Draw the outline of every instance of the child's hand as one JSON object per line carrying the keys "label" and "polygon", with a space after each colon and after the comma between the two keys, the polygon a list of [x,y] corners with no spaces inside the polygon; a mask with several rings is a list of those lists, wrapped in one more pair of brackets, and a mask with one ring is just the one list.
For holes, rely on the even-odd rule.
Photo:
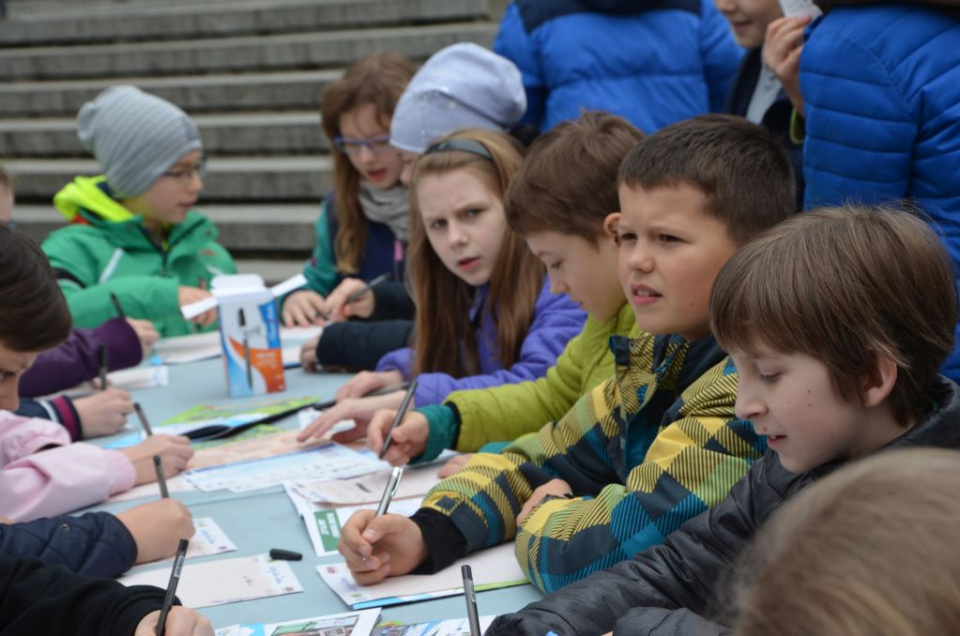
{"label": "child's hand", "polygon": [[444,479],[455,474],[461,470],[474,455],[476,453],[465,453],[453,457],[448,461],[444,465],[437,473],[439,478]]}
{"label": "child's hand", "polygon": [[556,496],[560,497],[573,493],[572,489],[568,483],[560,479],[553,479],[534,490],[531,496],[524,505],[520,513],[517,518],[517,527],[519,528],[536,507],[548,496]]}
{"label": "child's hand", "polygon": [[811,20],[811,15],[800,17],[778,19],[768,25],[763,50],[764,64],[773,71],[780,81],[787,95],[800,115],[804,116],[804,104],[799,85],[799,62],[803,47],[804,30]]}
{"label": "child's hand", "polygon": [[333,407],[325,411],[298,434],[297,440],[302,442],[312,437],[319,438],[323,437],[330,428],[342,420],[354,420],[356,425],[353,429],[336,433],[331,439],[340,443],[348,443],[364,437],[367,433],[368,425],[373,414],[382,409],[398,409],[406,392],[397,391],[385,395],[358,399],[350,398],[340,401]]}
{"label": "child's hand", "polygon": [[[204,289],[194,287],[180,286],[178,289],[178,301],[181,308],[185,306],[205,299],[211,296],[210,292]],[[214,307],[191,319],[191,322],[198,324],[204,327],[210,326],[217,318],[217,311]]]}
{"label": "child's hand", "polygon": [[[421,455],[425,452],[429,435],[429,427],[427,418],[421,413],[414,411],[408,411],[391,435],[392,442],[384,460],[395,466],[407,465],[413,458]],[[391,427],[397,411],[393,410],[378,410],[372,417],[367,428],[367,446],[373,451],[379,454],[385,442],[385,437]]]}
{"label": "child's hand", "polygon": [[122,429],[127,420],[127,415],[133,411],[133,405],[131,397],[127,392],[120,389],[111,388],[104,391],[99,391],[93,394],[76,399],[73,403],[77,411],[80,421],[80,427],[85,438],[92,438],[115,434]]}
{"label": "child's hand", "polygon": [[167,498],[136,506],[118,514],[117,517],[133,536],[137,546],[136,564],[146,563],[174,556],[181,538],[189,539],[195,532],[192,515],[189,509],[178,500]]}
{"label": "child's hand", "polygon": [[304,370],[312,372],[317,371],[318,367],[316,350],[320,339],[319,336],[306,341],[301,345],[300,356],[301,366]]}
{"label": "child's hand", "polygon": [[339,388],[335,394],[335,398],[339,401],[349,398],[358,398],[385,387],[399,384],[404,381],[403,375],[398,371],[376,372],[363,371]]}
{"label": "child's hand", "polygon": [[161,434],[152,436],[143,442],[132,447],[119,450],[133,463],[136,475],[135,486],[156,481],[156,474],[152,457],[160,454],[165,476],[169,478],[183,471],[193,454],[188,438],[184,436],[173,436]]}
{"label": "child's hand", "polygon": [[355,278],[345,278],[327,298],[324,312],[328,317],[328,322],[342,321],[351,317],[368,318],[372,315],[375,307],[375,299],[372,291],[368,291],[360,296],[357,300],[349,303],[347,301],[350,295],[365,288],[367,284],[362,280]]}
{"label": "child's hand", "polygon": [[322,325],[326,322],[325,303],[324,297],[310,290],[300,290],[287,297],[282,307],[282,314],[284,325],[288,327],[307,327]]}
{"label": "child's hand", "polygon": [[145,358],[149,356],[154,344],[158,341],[160,337],[152,322],[146,320],[128,319],[126,320],[134,330],[139,340]]}
{"label": "child's hand", "polygon": [[374,510],[362,510],[350,517],[342,529],[338,549],[358,584],[365,585],[374,584],[389,576],[400,576],[410,572],[426,559],[428,552],[418,525],[405,516],[389,514],[377,518]]}
{"label": "child's hand", "polygon": [[[180,606],[173,606],[169,612],[164,627],[164,636],[214,636],[214,631],[209,620],[191,609]],[[160,609],[146,615],[137,626],[134,636],[156,636],[156,629],[159,619]]]}

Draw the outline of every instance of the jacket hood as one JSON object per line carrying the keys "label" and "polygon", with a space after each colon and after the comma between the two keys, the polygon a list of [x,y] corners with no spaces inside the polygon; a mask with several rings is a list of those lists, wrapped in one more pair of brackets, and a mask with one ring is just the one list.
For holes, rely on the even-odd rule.
{"label": "jacket hood", "polygon": [[110,196],[106,187],[106,178],[103,174],[96,177],[77,177],[54,196],[54,205],[68,221],[72,223],[79,220],[81,209],[94,213],[106,222],[121,222],[133,219],[135,215]]}

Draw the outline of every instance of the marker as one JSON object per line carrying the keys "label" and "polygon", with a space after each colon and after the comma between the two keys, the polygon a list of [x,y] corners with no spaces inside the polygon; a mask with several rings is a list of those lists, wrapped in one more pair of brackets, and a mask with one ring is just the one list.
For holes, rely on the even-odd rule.
{"label": "marker", "polygon": [[142,427],[147,436],[149,437],[153,435],[152,429],[144,412],[141,406],[138,402],[134,402],[133,406]]}
{"label": "marker", "polygon": [[303,556],[301,553],[277,548],[274,548],[269,551],[269,555],[271,559],[277,560],[298,561],[302,560]]}
{"label": "marker", "polygon": [[409,386],[393,422],[385,437],[383,446],[379,454],[379,458],[383,459],[392,442],[392,433],[403,418],[412,400],[414,394],[418,385],[417,380],[412,380]]}
{"label": "marker", "polygon": [[390,274],[384,273],[367,283],[363,288],[352,293],[346,298],[346,304],[352,303],[357,301],[365,294],[375,287],[388,280]]}
{"label": "marker", "polygon": [[403,474],[403,467],[394,467],[383,494],[376,513],[376,517],[382,516],[386,513],[390,503],[397,491]]}
{"label": "marker", "polygon": [[118,298],[115,293],[111,292],[110,297],[113,304],[118,317],[122,319],[126,319],[126,315]]}
{"label": "marker", "polygon": [[243,349],[246,372],[246,378],[248,386],[252,391],[253,388],[253,382],[251,360],[250,350],[248,336],[246,329],[246,323],[244,310],[240,308],[238,318],[238,323],[243,335]]}
{"label": "marker", "polygon": [[97,357],[99,372],[100,390],[104,392],[107,388],[107,374],[108,370],[107,361],[107,351],[105,346],[101,344],[97,349]]}
{"label": "marker", "polygon": [[161,495],[161,498],[169,498],[169,493],[161,460],[160,455],[153,455],[153,461]]}
{"label": "marker", "polygon": [[463,565],[461,569],[465,599],[467,608],[467,615],[471,636],[481,636],[475,589],[470,565]]}
{"label": "marker", "polygon": [[182,568],[183,563],[189,542],[187,539],[180,539],[166,593],[163,603],[155,632],[159,636],[165,635],[165,624],[167,616],[174,600]]}

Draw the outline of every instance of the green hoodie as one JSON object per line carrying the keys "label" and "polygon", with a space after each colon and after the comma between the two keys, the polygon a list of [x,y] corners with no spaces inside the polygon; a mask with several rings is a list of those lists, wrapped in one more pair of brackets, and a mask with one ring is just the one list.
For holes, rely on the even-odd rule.
{"label": "green hoodie", "polygon": [[236,267],[227,250],[215,242],[219,233],[210,220],[195,211],[190,211],[182,223],[172,226],[163,247],[157,246],[143,226],[141,217],[130,212],[107,194],[104,176],[90,178],[78,177],[55,196],[54,204],[71,224],[50,234],[41,246],[54,269],[77,327],[94,327],[116,315],[110,297],[111,292],[116,295],[128,317],[151,320],[163,337],[194,333],[198,329],[181,317],[178,296],[178,286],[198,287],[202,281],[207,288],[213,276],[222,273],[236,273]]}

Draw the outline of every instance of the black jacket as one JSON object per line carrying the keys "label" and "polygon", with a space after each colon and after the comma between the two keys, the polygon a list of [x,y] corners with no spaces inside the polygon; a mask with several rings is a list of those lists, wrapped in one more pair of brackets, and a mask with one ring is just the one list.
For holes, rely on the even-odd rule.
{"label": "black jacket", "polygon": [[[613,630],[615,636],[728,634],[728,629],[702,617],[713,609],[714,587],[721,576],[729,570],[765,520],[788,498],[817,479],[835,471],[843,462],[836,462],[799,475],[788,472],[782,466],[775,451],[768,451],[719,506],[694,518],[668,537],[665,543],[642,552],[632,559],[595,574],[529,605],[519,612],[497,618],[487,632],[487,636],[499,634],[542,636],[551,630],[562,636],[593,636]],[[942,375],[935,385],[932,397],[940,408],[882,449],[913,447],[960,448],[960,388]]]}

